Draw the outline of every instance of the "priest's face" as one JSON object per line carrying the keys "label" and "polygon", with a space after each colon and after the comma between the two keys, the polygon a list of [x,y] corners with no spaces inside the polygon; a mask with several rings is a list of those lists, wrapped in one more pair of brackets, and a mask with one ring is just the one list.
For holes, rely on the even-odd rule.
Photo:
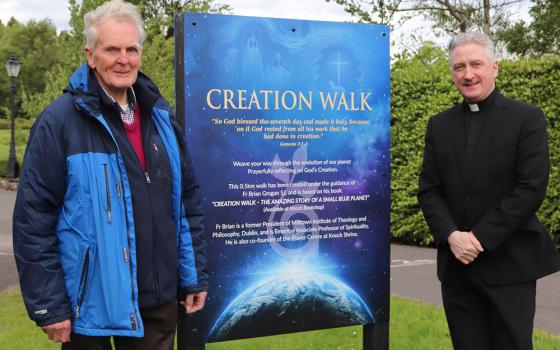
{"label": "priest's face", "polygon": [[498,71],[498,64],[497,60],[489,58],[484,46],[476,43],[467,43],[456,47],[451,54],[451,66],[454,83],[467,102],[474,103],[480,102],[490,95],[495,87],[495,81]]}

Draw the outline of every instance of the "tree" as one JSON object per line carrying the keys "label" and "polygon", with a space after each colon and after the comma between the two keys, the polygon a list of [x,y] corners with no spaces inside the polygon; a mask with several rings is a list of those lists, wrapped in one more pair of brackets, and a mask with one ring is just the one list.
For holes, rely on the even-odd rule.
{"label": "tree", "polygon": [[433,27],[446,33],[464,32],[468,30],[475,30],[482,31],[491,36],[495,33],[504,29],[507,23],[508,7],[514,4],[522,2],[522,0],[412,0],[408,1],[402,0],[324,0],[328,2],[335,2],[343,6],[345,11],[358,18],[361,22],[372,23],[386,23],[391,25],[397,16],[401,16],[401,20],[406,21],[418,15],[422,15],[433,22]]}
{"label": "tree", "polygon": [[560,23],[558,19],[560,18],[560,2],[556,0],[533,1],[533,5],[529,12],[532,18],[532,22],[527,24],[523,20],[512,25],[506,30],[499,34],[499,38],[505,43],[509,52],[522,56],[537,56],[547,54],[556,54],[560,53]]}
{"label": "tree", "polygon": [[218,3],[214,0],[131,0],[131,2],[136,4],[139,8],[146,24],[146,31],[148,35],[162,35],[167,39],[172,38],[174,34],[174,15],[186,12],[226,13],[232,8],[228,5]]}
{"label": "tree", "polygon": [[27,24],[23,24],[12,18],[5,27],[3,23],[0,27],[0,57],[3,73],[0,73],[0,106],[4,106],[8,104],[8,100],[10,85],[8,78],[3,67],[11,53],[15,53],[18,58],[22,63],[22,67],[18,79],[18,97],[25,93],[36,93],[42,91],[45,87],[45,72],[57,62],[58,52],[58,47],[56,44],[56,29],[53,23],[49,19],[38,21],[31,20]]}
{"label": "tree", "polygon": [[76,68],[84,62],[83,45],[83,16],[88,12],[106,1],[102,0],[84,0],[80,3],[76,0],[69,0],[70,18],[70,30],[61,32],[56,38],[55,42],[58,47],[58,60],[45,71],[45,86],[43,90],[37,93],[29,92],[24,93],[22,100],[22,107],[27,115],[35,117],[50,103],[59,96],[67,85],[69,77]]}

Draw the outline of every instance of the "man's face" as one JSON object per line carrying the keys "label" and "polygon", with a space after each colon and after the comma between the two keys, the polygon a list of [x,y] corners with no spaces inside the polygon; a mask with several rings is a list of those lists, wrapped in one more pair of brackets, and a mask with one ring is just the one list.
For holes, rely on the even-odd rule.
{"label": "man's face", "polygon": [[118,94],[124,92],[135,83],[141,62],[141,51],[139,43],[140,34],[137,28],[133,23],[126,21],[119,22],[111,19],[96,26],[97,34],[97,42],[94,50],[85,49],[87,61],[90,68],[94,69],[101,84],[111,93]]}
{"label": "man's face", "polygon": [[451,54],[452,73],[454,82],[460,92],[467,102],[474,103],[480,102],[490,95],[495,86],[495,81],[498,71],[498,64],[496,60],[491,60],[487,57],[485,47],[476,43],[468,43],[456,47]]}

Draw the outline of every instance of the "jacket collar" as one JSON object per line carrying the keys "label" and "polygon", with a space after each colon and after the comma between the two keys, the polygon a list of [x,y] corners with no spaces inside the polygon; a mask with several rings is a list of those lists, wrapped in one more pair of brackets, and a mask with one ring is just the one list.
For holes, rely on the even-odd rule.
{"label": "jacket collar", "polygon": [[[105,94],[97,81],[93,72],[85,62],[72,74],[69,80],[69,84],[63,92],[73,94],[76,105],[89,116],[97,119],[101,113],[101,103],[111,103],[109,99]],[[143,109],[149,106],[153,106],[159,100],[163,100],[155,84],[146,76],[139,71],[137,80],[133,86],[141,108]]]}

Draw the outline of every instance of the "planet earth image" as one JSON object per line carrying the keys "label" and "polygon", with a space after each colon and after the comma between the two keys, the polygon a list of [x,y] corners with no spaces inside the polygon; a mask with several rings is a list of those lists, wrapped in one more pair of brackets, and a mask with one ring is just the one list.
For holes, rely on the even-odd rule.
{"label": "planet earth image", "polygon": [[330,328],[361,324],[370,324],[376,322],[367,306],[359,295],[352,289],[342,282],[330,276],[313,272],[305,273],[287,274],[256,282],[236,297],[220,316],[211,331],[209,339],[213,341],[254,337],[315,329]]}

